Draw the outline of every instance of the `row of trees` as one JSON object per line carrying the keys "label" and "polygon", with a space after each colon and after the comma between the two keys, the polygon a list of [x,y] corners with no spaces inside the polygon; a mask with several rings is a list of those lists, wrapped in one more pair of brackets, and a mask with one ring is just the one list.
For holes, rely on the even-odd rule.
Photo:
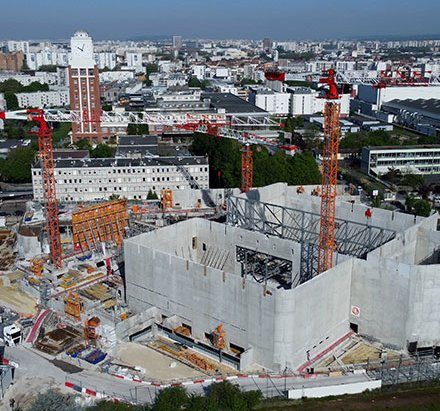
{"label": "row of trees", "polygon": [[[182,387],[172,387],[164,389],[158,394],[154,402],[151,406],[147,405],[136,406],[125,403],[116,403],[109,401],[101,401],[95,406],[86,408],[86,410],[105,411],[175,411],[179,410],[196,411],[250,411],[262,402],[262,395],[260,391],[254,391],[242,392],[239,387],[228,382],[221,382],[210,385],[205,396],[190,394]],[[30,408],[30,411],[57,411],[61,410],[68,411],[75,411],[81,408],[75,404],[74,396],[64,395],[54,390],[50,390],[44,393],[40,393],[34,403]]]}
{"label": "row of trees", "polygon": [[0,93],[4,93],[5,98],[7,107],[10,110],[17,110],[19,107],[17,98],[15,93],[27,92],[48,91],[50,87],[46,84],[42,84],[36,81],[31,83],[27,86],[23,86],[21,83],[14,79],[9,79],[0,83]]}
{"label": "row of trees", "polygon": [[[311,184],[319,184],[321,180],[320,172],[315,160],[311,154],[307,153],[298,154],[293,157],[287,156],[280,149],[273,155],[265,148],[257,146],[252,148],[254,166],[253,185],[257,187],[272,184],[278,182],[285,182],[290,185]],[[241,145],[234,140],[210,136],[196,132],[190,149],[193,154],[208,157],[210,166],[210,186],[214,188],[223,187],[239,187],[241,182]]]}
{"label": "row of trees", "polygon": [[75,143],[76,148],[80,150],[89,150],[91,158],[109,158],[113,157],[115,152],[114,148],[113,148],[106,144],[102,143],[103,144],[98,144],[93,148],[89,141],[85,139],[81,139]]}
{"label": "row of trees", "polygon": [[396,146],[405,145],[428,144],[435,144],[440,142],[438,137],[432,136],[422,136],[410,138],[403,138],[395,133],[382,130],[368,132],[362,131],[355,133],[347,133],[340,141],[339,148],[354,148],[358,149],[369,146]]}
{"label": "row of trees", "polygon": [[20,148],[11,151],[6,159],[0,159],[0,177],[2,181],[13,183],[31,183],[31,167],[36,158],[37,150],[35,144],[30,147]]}

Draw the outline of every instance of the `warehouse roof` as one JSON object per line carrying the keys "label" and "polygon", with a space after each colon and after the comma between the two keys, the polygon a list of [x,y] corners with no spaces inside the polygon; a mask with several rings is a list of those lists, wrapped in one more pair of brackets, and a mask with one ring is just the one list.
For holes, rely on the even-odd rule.
{"label": "warehouse roof", "polygon": [[225,109],[226,114],[233,113],[259,113],[263,114],[267,112],[260,108],[244,100],[237,96],[230,93],[203,93],[201,98],[206,98],[210,99],[211,103],[211,107],[218,109]]}
{"label": "warehouse roof", "polygon": [[440,99],[419,99],[415,100],[407,99],[403,100],[395,99],[385,103],[384,102],[384,107],[391,107],[406,110],[410,112],[419,112],[427,117],[431,117],[436,119],[440,119]]}

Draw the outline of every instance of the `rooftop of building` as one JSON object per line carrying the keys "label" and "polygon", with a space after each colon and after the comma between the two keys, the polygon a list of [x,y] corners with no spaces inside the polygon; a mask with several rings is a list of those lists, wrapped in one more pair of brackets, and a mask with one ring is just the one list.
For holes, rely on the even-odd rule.
{"label": "rooftop of building", "polygon": [[375,151],[373,150],[382,151],[402,151],[423,150],[439,150],[440,148],[440,144],[436,144],[432,145],[418,145],[396,146],[369,146],[362,148],[366,150],[370,150]]}
{"label": "rooftop of building", "polygon": [[0,150],[9,150],[22,147],[25,147],[31,144],[31,140],[29,139],[6,139],[4,140],[0,140]]}
{"label": "rooftop of building", "polygon": [[[198,156],[183,156],[181,157],[154,157],[132,158],[95,158],[73,159],[61,159],[55,160],[55,168],[107,168],[129,167],[173,166],[208,165],[208,160],[206,157]],[[33,168],[40,168],[38,162]]]}
{"label": "rooftop of building", "polygon": [[225,109],[226,114],[231,113],[257,113],[266,114],[267,112],[242,99],[239,97],[230,93],[203,93],[201,98],[209,98],[211,103],[211,107],[217,109]]}
{"label": "rooftop of building", "polygon": [[118,145],[119,147],[124,146],[149,146],[153,145],[153,146],[158,144],[159,136],[155,135],[126,135],[122,136],[119,136],[118,141]]}
{"label": "rooftop of building", "polygon": [[417,100],[407,99],[403,100],[397,99],[392,100],[386,103],[384,103],[384,107],[391,107],[408,110],[409,111],[415,111],[420,112],[428,116],[440,119],[440,100],[432,98],[433,99],[415,99]]}
{"label": "rooftop of building", "polygon": [[54,158],[55,160],[68,159],[80,159],[89,158],[90,154],[88,150],[84,150],[64,149],[57,149],[55,150],[54,151]]}

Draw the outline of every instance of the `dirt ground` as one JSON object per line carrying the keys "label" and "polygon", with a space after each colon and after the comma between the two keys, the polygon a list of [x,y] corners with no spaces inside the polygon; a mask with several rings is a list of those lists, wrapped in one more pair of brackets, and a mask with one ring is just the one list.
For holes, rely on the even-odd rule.
{"label": "dirt ground", "polygon": [[18,289],[17,285],[12,285],[8,287],[0,286],[0,305],[6,306],[12,310],[25,315],[35,315],[36,311],[35,307],[37,303],[36,299],[33,298],[27,294]]}
{"label": "dirt ground", "polygon": [[[155,379],[164,380],[186,378],[191,379],[205,376],[204,374],[186,365],[174,360],[169,357],[158,352],[148,347],[135,343],[125,343],[120,346],[118,353],[119,358],[125,363],[135,366],[139,366],[145,369],[145,376]],[[172,369],[170,366],[171,364],[175,365]]]}
{"label": "dirt ground", "polygon": [[[6,392],[5,398],[0,401],[0,411],[10,410],[9,401],[12,397],[19,408],[24,411],[29,409],[37,397],[38,393],[43,393],[50,389],[55,389],[64,394],[75,395],[75,392],[70,389],[64,387],[64,386],[54,379],[41,378],[37,379],[35,378],[21,377],[14,382],[14,383]],[[77,405],[84,406],[92,405],[93,399],[92,397],[85,397],[77,396]]]}

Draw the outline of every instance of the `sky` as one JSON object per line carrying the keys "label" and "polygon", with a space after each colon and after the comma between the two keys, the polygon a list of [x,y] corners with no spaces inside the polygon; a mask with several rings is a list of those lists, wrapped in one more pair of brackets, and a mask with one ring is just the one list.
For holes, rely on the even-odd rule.
{"label": "sky", "polygon": [[396,35],[405,36],[429,34],[439,34],[440,0],[232,0],[32,0],[7,1],[0,0],[0,39],[67,39],[78,29],[86,29],[95,40],[110,39],[126,39],[138,36],[179,35],[189,38],[229,39],[234,38],[258,39],[269,37],[275,40],[328,39],[355,38],[366,36]]}

